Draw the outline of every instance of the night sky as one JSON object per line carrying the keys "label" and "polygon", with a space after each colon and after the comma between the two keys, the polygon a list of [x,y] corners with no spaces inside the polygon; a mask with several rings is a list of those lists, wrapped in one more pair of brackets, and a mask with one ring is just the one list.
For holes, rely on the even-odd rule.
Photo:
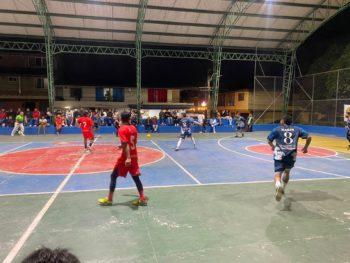
{"label": "night sky", "polygon": [[[130,57],[122,56],[80,55],[64,54],[56,57],[57,68],[56,75],[55,84],[98,85],[107,85],[123,87],[132,87],[136,85],[136,66],[135,59]],[[206,86],[208,72],[212,72],[212,62],[204,60],[181,59],[145,58],[142,62],[142,87],[169,88],[181,88]],[[350,37],[349,23],[350,19],[350,9],[341,14],[314,34],[306,43],[302,45],[298,53],[299,62],[302,68],[303,72],[306,72],[314,60],[318,57],[335,41],[349,41]],[[253,88],[253,84],[254,62],[246,62],[224,61],[222,63],[220,90],[235,90],[245,88]],[[264,63],[263,67],[266,75],[281,75],[282,71],[282,67],[278,64],[272,63]]]}

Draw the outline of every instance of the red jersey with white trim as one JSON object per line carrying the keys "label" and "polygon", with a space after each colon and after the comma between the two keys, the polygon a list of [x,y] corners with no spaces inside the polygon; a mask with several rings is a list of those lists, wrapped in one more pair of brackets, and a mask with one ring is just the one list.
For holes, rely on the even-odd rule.
{"label": "red jersey with white trim", "polygon": [[[127,143],[129,147],[130,153],[130,158],[133,159],[137,159],[138,156],[137,151],[137,140],[138,136],[137,129],[132,125],[121,125],[118,131],[118,135],[121,142],[122,143]],[[126,157],[123,153],[120,157],[120,159],[126,159]]]}
{"label": "red jersey with white trim", "polygon": [[83,133],[90,132],[92,131],[92,127],[94,126],[93,120],[91,118],[87,117],[79,117],[77,121],[81,128]]}

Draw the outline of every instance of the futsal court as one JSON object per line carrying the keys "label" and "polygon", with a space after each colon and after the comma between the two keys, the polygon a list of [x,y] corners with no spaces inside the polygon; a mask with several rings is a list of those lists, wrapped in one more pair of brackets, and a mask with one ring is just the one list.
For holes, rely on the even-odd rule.
{"label": "futsal court", "polygon": [[99,207],[97,199],[106,195],[112,167],[120,151],[117,147],[117,139],[111,135],[103,135],[96,141],[92,154],[84,153],[80,135],[50,136],[2,137],[0,145],[0,223],[0,261],[14,257],[14,262],[18,262],[35,249],[41,246],[68,248],[84,262],[312,262],[347,262],[350,257],[348,242],[350,235],[349,168],[350,156],[345,139],[338,137],[329,137],[312,134],[313,140],[309,153],[305,155],[300,153],[284,198],[278,204],[274,198],[273,169],[272,154],[266,143],[267,132],[253,132],[242,138],[234,138],[232,134],[195,134],[198,149],[194,149],[190,140],[184,142],[180,151],[174,152],[178,134],[158,134],[149,139],[142,135],[139,144],[139,158],[142,165],[142,180],[150,199],[147,207],[135,207],[130,203],[138,197],[131,178],[118,178],[115,204],[110,207]]}

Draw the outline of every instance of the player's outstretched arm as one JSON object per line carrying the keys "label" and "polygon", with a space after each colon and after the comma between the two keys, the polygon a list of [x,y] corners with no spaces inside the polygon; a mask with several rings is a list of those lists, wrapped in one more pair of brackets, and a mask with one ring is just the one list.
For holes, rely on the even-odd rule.
{"label": "player's outstretched arm", "polygon": [[308,151],[308,148],[311,143],[312,139],[311,135],[310,137],[309,135],[306,140],[306,142],[302,150],[305,155]]}

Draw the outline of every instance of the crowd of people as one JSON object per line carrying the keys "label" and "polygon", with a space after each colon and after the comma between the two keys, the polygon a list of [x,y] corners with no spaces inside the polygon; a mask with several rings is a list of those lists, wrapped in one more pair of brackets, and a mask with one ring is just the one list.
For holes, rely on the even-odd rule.
{"label": "crowd of people", "polygon": [[[48,108],[46,111],[41,111],[36,108],[34,110],[18,108],[15,112],[12,108],[8,110],[0,109],[0,127],[13,127],[12,135],[17,134],[24,135],[24,127],[38,127],[38,134],[46,134],[46,127],[54,124],[57,134],[61,133],[63,127],[68,126],[77,126],[77,119],[82,116],[83,112],[88,111],[89,115],[93,121],[96,128],[103,126],[115,126],[120,120],[120,111],[115,109],[98,109],[90,110],[82,108],[78,109],[60,109],[52,113]],[[199,132],[206,132],[208,126],[211,132],[216,133],[216,126],[223,126],[223,120],[227,120],[229,126],[233,126],[234,123],[243,137],[242,131],[252,131],[253,119],[252,113],[249,114],[248,118],[244,118],[239,112],[233,114],[226,111],[214,114],[210,118],[205,114],[191,114],[201,128]],[[148,112],[141,114],[141,123],[145,128],[148,133],[159,131],[159,126],[179,126],[182,115],[186,111],[174,110],[161,110],[157,116],[149,116]],[[137,113],[133,109],[131,116],[131,123],[136,126],[138,123]]]}

